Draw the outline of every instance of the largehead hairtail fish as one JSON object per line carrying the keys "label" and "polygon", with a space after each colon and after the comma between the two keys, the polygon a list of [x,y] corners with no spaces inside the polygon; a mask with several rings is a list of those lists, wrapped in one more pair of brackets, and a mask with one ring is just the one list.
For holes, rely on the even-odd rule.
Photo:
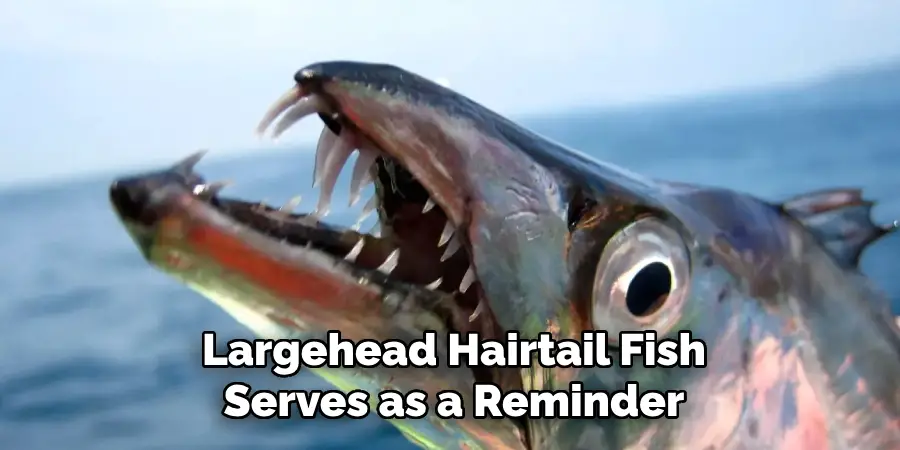
{"label": "largehead hairtail fish", "polygon": [[[584,330],[607,330],[614,351],[618,332],[650,330],[665,338],[685,329],[708,344],[708,362],[705,368],[628,367],[499,369],[451,367],[396,369],[314,369],[341,389],[426,391],[431,399],[442,390],[456,390],[468,398],[473,382],[493,382],[505,389],[566,389],[573,380],[598,389],[619,389],[628,381],[638,381],[642,390],[685,390],[688,398],[677,419],[441,419],[436,416],[393,422],[413,440],[428,448],[495,449],[900,449],[900,335],[886,298],[861,275],[856,265],[864,248],[896,227],[875,226],[868,216],[872,205],[858,190],[840,189],[811,193],[777,204],[729,190],[649,179],[593,159],[529,131],[456,92],[395,66],[349,62],[324,62],[297,71],[294,85],[266,114],[258,130],[279,134],[304,117],[317,115],[324,125],[316,156],[314,181],[322,188],[316,211],[306,214],[221,196],[221,184],[207,182],[194,169],[199,153],[169,169],[114,181],[109,194],[115,209],[147,260],[220,305],[259,336],[270,338],[317,337],[332,329],[351,339],[418,339],[425,330],[436,330],[442,343],[448,331],[478,331],[483,339],[502,338],[509,329],[528,339],[547,331],[557,338],[579,338]],[[323,223],[339,171],[355,151],[351,199],[373,181],[376,195],[366,209],[378,213],[381,233],[364,234]]]}

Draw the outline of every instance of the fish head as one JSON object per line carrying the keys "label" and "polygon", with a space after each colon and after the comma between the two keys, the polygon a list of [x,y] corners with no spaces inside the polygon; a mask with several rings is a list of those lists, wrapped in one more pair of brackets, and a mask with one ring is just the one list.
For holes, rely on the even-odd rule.
{"label": "fish head", "polygon": [[[469,401],[473,382],[491,382],[507,390],[567,389],[576,380],[591,389],[614,391],[636,381],[642,390],[686,391],[678,418],[528,419],[441,419],[436,416],[394,422],[417,444],[436,448],[629,448],[891,448],[900,441],[898,330],[885,297],[856,268],[863,248],[892,229],[874,225],[868,217],[872,205],[855,189],[838,189],[808,194],[777,204],[732,190],[651,179],[596,160],[531,132],[461,94],[395,66],[343,61],[313,64],[296,72],[294,86],[268,110],[257,131],[280,134],[302,118],[315,114],[325,123],[317,150],[314,179],[321,187],[320,203],[308,214],[225,197],[195,172],[196,155],[166,170],[115,181],[110,194],[115,209],[149,261],[214,301],[262,337],[313,337],[333,329],[352,339],[413,339],[432,329],[442,341],[448,333],[478,332],[481,339],[501,339],[511,330],[528,339],[547,333],[557,339],[580,339],[584,331],[605,331],[613,367],[542,367],[536,363],[527,369],[448,366],[442,352],[440,368],[318,369],[317,373],[343,389],[426,391],[456,390]],[[621,364],[621,333],[648,332],[663,340],[688,332],[705,343],[707,357],[702,367]],[[376,184],[372,207],[379,217],[381,233],[367,234],[324,223],[339,172],[356,150],[350,202],[368,181]]]}

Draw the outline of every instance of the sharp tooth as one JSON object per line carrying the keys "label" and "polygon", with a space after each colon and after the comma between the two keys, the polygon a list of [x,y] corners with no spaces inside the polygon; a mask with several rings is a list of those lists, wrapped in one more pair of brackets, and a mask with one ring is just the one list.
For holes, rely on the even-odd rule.
{"label": "sharp tooth", "polygon": [[326,109],[324,104],[320,97],[315,95],[311,95],[299,99],[282,117],[275,126],[272,133],[272,138],[276,139],[285,131],[303,118]]}
{"label": "sharp tooth", "polygon": [[434,201],[430,198],[429,197],[425,204],[422,211],[423,214],[428,212],[432,209],[433,209],[435,205]]}
{"label": "sharp tooth", "polygon": [[253,206],[254,210],[258,212],[264,212],[268,211],[267,203],[267,199],[263,198],[258,201],[256,205]]}
{"label": "sharp tooth", "polygon": [[461,293],[465,293],[473,283],[476,279],[474,270],[473,270],[472,266],[469,266],[460,284],[459,289]]}
{"label": "sharp tooth", "polygon": [[371,229],[367,234],[368,234],[374,237],[381,237],[381,226],[380,222],[376,222]]}
{"label": "sharp tooth", "polygon": [[376,199],[373,195],[365,205],[363,209],[352,228],[354,231],[358,231],[362,225],[363,222],[373,213],[375,208]]}
{"label": "sharp tooth", "polygon": [[269,212],[266,207],[266,205],[262,203],[258,203],[252,207],[254,212],[261,214],[264,213],[269,213]]}
{"label": "sharp tooth", "polygon": [[362,214],[366,214],[367,215],[374,211],[376,207],[377,201],[377,197],[373,195],[366,203],[363,208]]}
{"label": "sharp tooth", "polygon": [[205,156],[208,150],[200,150],[185,158],[174,165],[171,169],[174,172],[185,177],[192,175],[194,168],[201,159]]}
{"label": "sharp tooth", "polygon": [[308,214],[299,219],[298,222],[302,225],[308,227],[317,227],[319,220],[319,218],[313,214]]}
{"label": "sharp tooth", "polygon": [[281,206],[275,214],[276,217],[283,220],[289,217],[299,205],[301,203],[302,197],[299,195],[290,199]]}
{"label": "sharp tooth", "polygon": [[470,323],[474,321],[481,313],[483,309],[483,304],[480,300],[479,302],[472,314],[470,315],[468,319]]}
{"label": "sharp tooth", "polygon": [[343,137],[339,137],[332,148],[324,159],[323,164],[317,171],[321,176],[320,196],[316,211],[316,215],[321,218],[326,216],[329,211],[332,194],[338,177],[347,159],[353,151],[353,147],[348,138]]}
{"label": "sharp tooth", "polygon": [[446,244],[454,234],[455,230],[452,224],[448,221],[445,225],[438,242],[438,248]]}
{"label": "sharp tooth", "polygon": [[448,243],[440,259],[441,263],[445,261],[454,255],[459,249],[461,247],[458,236],[454,234]]}
{"label": "sharp tooth", "polygon": [[380,266],[376,270],[385,274],[389,274],[397,267],[399,260],[400,252],[400,248],[394,250]]}
{"label": "sharp tooth", "polygon": [[379,155],[377,151],[360,148],[353,170],[350,188],[350,196],[349,205],[353,206],[359,201],[363,188],[372,181],[370,168],[371,169]]}
{"label": "sharp tooth", "polygon": [[207,186],[206,192],[211,196],[216,196],[225,188],[233,184],[232,180],[226,180],[210,183]]}
{"label": "sharp tooth", "polygon": [[217,195],[226,187],[232,184],[231,180],[226,180],[205,184],[201,184],[194,186],[193,191],[194,195],[201,195],[209,197],[213,197]]}
{"label": "sharp tooth", "polygon": [[355,262],[356,259],[361,252],[364,246],[364,239],[361,237],[350,251],[344,258],[347,262]]}
{"label": "sharp tooth", "polygon": [[293,197],[286,202],[279,210],[285,212],[289,213],[294,211],[300,204],[303,197],[299,195],[294,197]]}
{"label": "sharp tooth", "polygon": [[275,101],[266,112],[257,127],[256,132],[258,135],[262,135],[275,119],[298,100],[301,95],[299,86],[295,85]]}
{"label": "sharp tooth", "polygon": [[435,290],[439,287],[442,282],[442,277],[439,277],[434,281],[424,286],[428,289],[431,290]]}
{"label": "sharp tooth", "polygon": [[315,161],[313,177],[313,188],[317,187],[321,180],[320,167],[324,165],[324,162],[332,148],[335,146],[338,136],[334,134],[327,126],[323,128],[317,143],[315,153]]}

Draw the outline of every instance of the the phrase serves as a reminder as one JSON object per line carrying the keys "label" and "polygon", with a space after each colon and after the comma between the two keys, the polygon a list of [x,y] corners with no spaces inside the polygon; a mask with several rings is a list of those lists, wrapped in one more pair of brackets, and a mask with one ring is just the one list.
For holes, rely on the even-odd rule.
{"label": "the phrase serves as a reminder", "polygon": [[[591,390],[576,380],[557,390],[505,390],[493,383],[474,383],[465,403],[462,393],[450,390],[439,391],[432,400],[421,390],[399,391],[388,388],[374,394],[363,390],[257,390],[245,382],[232,382],[224,387],[222,415],[235,419],[253,416],[260,418],[322,417],[329,418],[364,418],[374,411],[384,419],[420,418],[432,413],[446,419],[470,417],[559,418],[678,418],[680,406],[688,400],[684,390],[642,390],[637,382],[631,381],[614,390]],[[450,333],[446,341],[439,344],[435,332],[425,331],[422,338],[407,342],[395,340],[380,342],[372,340],[352,341],[331,330],[324,339],[245,340],[235,339],[227,342],[227,352],[216,350],[216,333],[207,331],[202,333],[202,363],[205,368],[243,367],[270,368],[275,375],[283,378],[295,376],[304,368],[355,368],[363,370],[385,368],[495,367],[526,368],[536,364],[546,368],[601,368],[614,366],[607,334],[601,331],[583,332],[581,341],[568,339],[554,340],[549,333],[541,333],[537,339],[520,339],[517,332],[508,332],[506,341],[481,340],[476,333]],[[659,339],[654,331],[619,332],[615,347],[616,365],[627,368],[637,364],[649,368],[706,367],[707,345],[684,330],[671,338]]]}

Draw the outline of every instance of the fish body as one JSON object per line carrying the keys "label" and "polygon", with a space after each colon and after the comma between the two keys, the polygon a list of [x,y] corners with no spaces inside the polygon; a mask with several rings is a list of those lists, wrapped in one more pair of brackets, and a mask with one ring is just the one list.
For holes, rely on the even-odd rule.
{"label": "fish body", "polygon": [[[317,149],[314,179],[322,194],[314,211],[305,213],[222,196],[222,185],[205,180],[194,169],[200,153],[167,169],[118,179],[109,188],[112,205],[146,260],[216,303],[260,337],[314,339],[334,329],[351,340],[420,340],[426,330],[436,331],[440,366],[427,368],[320,368],[312,370],[343,390],[426,392],[431,403],[441,391],[456,390],[470,406],[473,383],[492,383],[506,390],[568,390],[574,382],[591,389],[614,391],[636,381],[642,390],[685,391],[678,418],[551,419],[547,418],[442,419],[431,413],[420,419],[391,420],[411,440],[426,448],[493,449],[900,449],[900,335],[886,297],[857,269],[864,248],[897,227],[875,225],[870,219],[872,204],[855,188],[812,192],[777,204],[727,189],[651,179],[594,159],[534,133],[450,89],[395,66],[335,60],[306,66],[295,74],[293,87],[268,110],[258,129],[279,134],[306,116],[318,116],[324,125]],[[584,331],[606,331],[614,364],[610,367],[542,367],[536,361],[527,368],[449,367],[446,352],[447,334],[477,332],[481,339],[503,339],[510,330],[529,340],[548,332],[555,339],[581,339]],[[653,331],[660,340],[686,331],[707,345],[705,367],[623,365],[618,350],[620,333]],[[381,232],[366,234],[325,223],[337,175],[355,152],[350,201],[370,182],[376,195],[365,209],[378,215]]]}

